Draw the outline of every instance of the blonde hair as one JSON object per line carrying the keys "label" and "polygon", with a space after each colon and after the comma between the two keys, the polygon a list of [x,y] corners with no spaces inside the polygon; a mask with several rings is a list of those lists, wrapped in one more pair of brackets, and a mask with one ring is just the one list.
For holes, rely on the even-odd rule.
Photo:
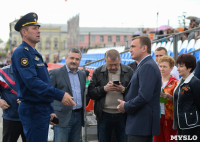
{"label": "blonde hair", "polygon": [[158,64],[162,63],[163,62],[168,62],[171,69],[172,68],[173,68],[175,64],[175,61],[172,57],[168,56],[163,56],[158,60]]}

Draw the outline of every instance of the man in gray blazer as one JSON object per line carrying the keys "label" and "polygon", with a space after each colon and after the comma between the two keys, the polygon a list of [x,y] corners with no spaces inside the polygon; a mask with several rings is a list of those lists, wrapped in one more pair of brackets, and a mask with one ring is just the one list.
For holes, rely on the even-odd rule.
{"label": "man in gray blazer", "polygon": [[80,142],[81,127],[83,123],[83,106],[84,106],[83,102],[86,80],[86,76],[84,71],[78,70],[78,67],[80,63],[81,58],[81,54],[80,50],[73,48],[68,51],[65,58],[66,64],[66,65],[57,69],[51,70],[49,72],[52,83],[54,87],[62,90],[69,93],[73,98],[73,99],[76,104],[76,106],[64,106],[63,104],[58,101],[54,101],[52,104],[56,114],[59,119],[59,124],[55,126],[54,127],[54,142]]}

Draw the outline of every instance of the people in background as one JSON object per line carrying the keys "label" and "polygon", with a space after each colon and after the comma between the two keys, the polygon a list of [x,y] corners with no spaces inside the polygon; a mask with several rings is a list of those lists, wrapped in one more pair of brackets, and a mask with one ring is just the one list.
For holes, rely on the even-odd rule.
{"label": "people in background", "polygon": [[[155,51],[155,57],[157,64],[160,58],[161,57],[165,55],[167,55],[167,51],[166,48],[162,47],[158,47]],[[177,79],[179,79],[179,74],[177,70],[177,68],[178,67],[174,66],[170,74]]]}
{"label": "people in background", "polygon": [[[17,90],[16,85],[14,80],[13,71],[11,65],[8,65],[0,69],[0,95],[1,97],[0,102],[0,106],[3,111],[3,116],[2,114],[3,120],[3,135],[2,142],[17,142],[20,135],[21,137],[23,142],[26,142],[26,139],[24,134],[23,129],[21,122],[19,118],[18,111],[18,107],[17,98],[18,100],[17,94]],[[13,48],[12,48],[10,53],[12,56],[12,54],[16,48],[17,47]]]}

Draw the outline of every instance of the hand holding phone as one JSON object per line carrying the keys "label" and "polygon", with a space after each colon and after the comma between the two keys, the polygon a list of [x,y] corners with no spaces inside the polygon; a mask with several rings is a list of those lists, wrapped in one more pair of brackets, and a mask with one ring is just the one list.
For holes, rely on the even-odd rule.
{"label": "hand holding phone", "polygon": [[50,121],[55,124],[59,124],[59,119],[56,117],[52,117],[54,118]]}
{"label": "hand holding phone", "polygon": [[119,85],[119,81],[113,81],[113,84],[118,85]]}

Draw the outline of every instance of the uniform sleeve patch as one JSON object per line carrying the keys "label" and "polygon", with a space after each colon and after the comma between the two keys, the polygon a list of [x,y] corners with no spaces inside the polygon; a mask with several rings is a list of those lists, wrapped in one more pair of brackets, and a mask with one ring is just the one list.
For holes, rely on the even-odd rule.
{"label": "uniform sleeve patch", "polygon": [[29,64],[28,58],[21,58],[21,66],[23,67],[27,67]]}

